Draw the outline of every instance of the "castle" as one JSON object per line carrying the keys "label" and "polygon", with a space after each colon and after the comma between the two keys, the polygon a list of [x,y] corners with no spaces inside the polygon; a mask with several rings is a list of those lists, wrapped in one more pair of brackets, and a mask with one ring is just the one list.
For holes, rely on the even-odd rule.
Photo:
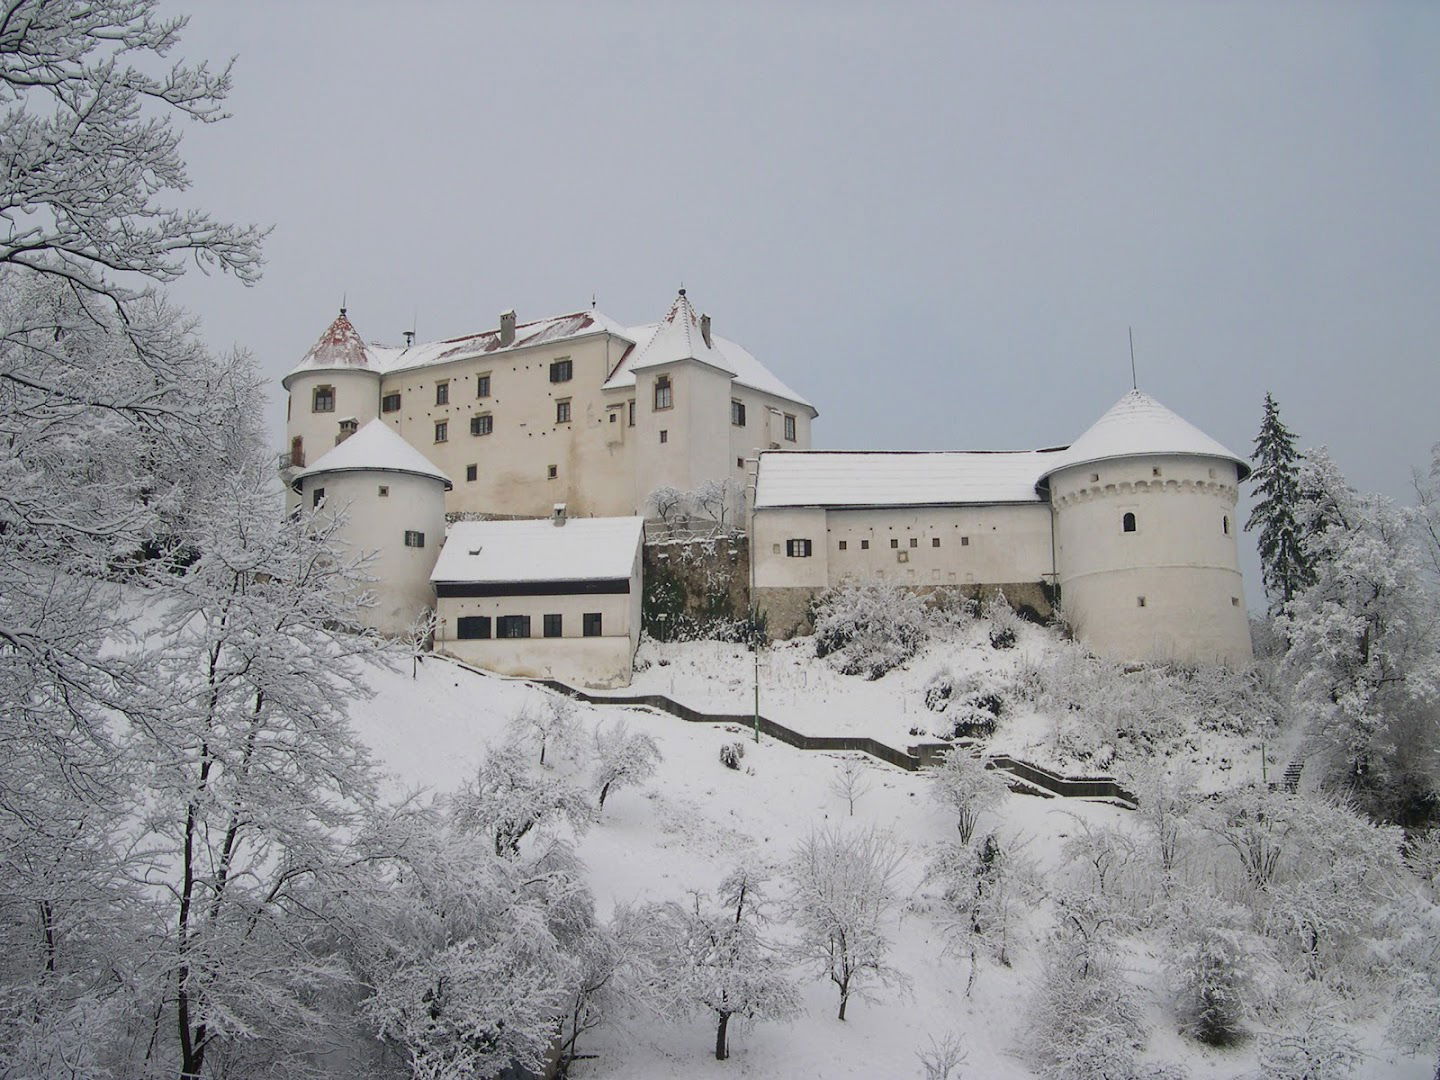
{"label": "castle", "polygon": [[[682,289],[660,322],[627,329],[594,309],[519,325],[508,311],[497,329],[432,343],[385,346],[364,343],[343,311],[288,375],[286,479],[299,500],[346,511],[350,542],[375,553],[373,626],[398,633],[423,609],[437,608],[436,647],[497,670],[613,686],[628,683],[639,624],[641,516],[658,488],[719,490],[750,535],[751,600],[775,635],[804,630],[811,598],[845,580],[875,581],[923,591],[944,587],[1005,592],[1011,602],[1046,614],[1058,604],[1078,639],[1102,655],[1125,661],[1244,664],[1252,655],[1237,550],[1235,510],[1247,463],[1147,395],[1133,389],[1069,446],[1022,452],[838,452],[809,449],[816,409],[740,346],[715,334]],[[455,517],[511,519],[466,524]],[[575,519],[617,519],[593,527]]]}

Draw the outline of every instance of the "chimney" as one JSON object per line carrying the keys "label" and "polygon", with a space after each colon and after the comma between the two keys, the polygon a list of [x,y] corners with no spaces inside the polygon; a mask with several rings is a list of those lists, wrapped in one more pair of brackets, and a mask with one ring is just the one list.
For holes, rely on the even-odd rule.
{"label": "chimney", "polygon": [[567,518],[567,507],[565,502],[554,504],[552,510],[552,523],[557,527],[562,527],[566,524]]}
{"label": "chimney", "polygon": [[707,348],[713,347],[711,337],[711,317],[707,314],[700,315],[700,327],[704,343]]}
{"label": "chimney", "polygon": [[413,330],[408,330],[403,333],[406,348],[413,346],[416,332]]}
{"label": "chimney", "polygon": [[500,314],[500,347],[507,347],[513,344],[515,340],[516,320],[516,312],[512,309]]}

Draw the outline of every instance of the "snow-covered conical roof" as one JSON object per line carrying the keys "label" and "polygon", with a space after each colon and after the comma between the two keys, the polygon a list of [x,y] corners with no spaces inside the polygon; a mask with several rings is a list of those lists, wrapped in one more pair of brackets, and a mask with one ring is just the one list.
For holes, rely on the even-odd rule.
{"label": "snow-covered conical roof", "polygon": [[1064,451],[1058,453],[1040,480],[1065,467],[1128,457],[1182,454],[1219,458],[1237,463],[1241,481],[1252,471],[1246,461],[1145,393],[1135,389],[1127,393]]}
{"label": "snow-covered conical roof", "polygon": [[299,472],[291,483],[299,491],[301,479],[325,473],[368,471],[402,473],[427,477],[441,482],[447,491],[454,487],[450,479],[382,420],[376,419],[368,422],[355,433],[322,455],[312,466]]}
{"label": "snow-covered conical roof", "polygon": [[680,360],[691,359],[706,363],[732,375],[736,374],[719,350],[706,342],[693,306],[686,295],[685,290],[681,289],[666,315],[658,325],[654,334],[629,365],[632,371]]}
{"label": "snow-covered conical roof", "polygon": [[369,355],[365,344],[348,318],[346,311],[342,308],[339,314],[283,382],[287,383],[290,377],[305,371],[344,370],[365,370],[378,372]]}

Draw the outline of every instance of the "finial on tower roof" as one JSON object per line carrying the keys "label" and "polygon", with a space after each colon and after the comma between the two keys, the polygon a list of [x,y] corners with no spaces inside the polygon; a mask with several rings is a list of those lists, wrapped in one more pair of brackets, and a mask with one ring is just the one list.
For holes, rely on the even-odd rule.
{"label": "finial on tower roof", "polygon": [[339,311],[340,316],[344,317],[347,313],[347,306],[348,292],[342,294],[342,302]]}
{"label": "finial on tower roof", "polygon": [[686,295],[686,290],[682,283],[682,285],[678,291],[678,295],[682,297]]}
{"label": "finial on tower roof", "polygon": [[1138,390],[1138,380],[1136,374],[1136,370],[1133,339],[1133,326],[1128,328],[1129,334],[1130,356],[1132,371],[1132,390]]}

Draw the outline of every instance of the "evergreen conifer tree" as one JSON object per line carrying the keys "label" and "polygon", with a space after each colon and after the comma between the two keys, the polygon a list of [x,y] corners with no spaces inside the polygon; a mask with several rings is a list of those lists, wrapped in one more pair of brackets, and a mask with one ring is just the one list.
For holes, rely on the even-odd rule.
{"label": "evergreen conifer tree", "polygon": [[1295,447],[1295,436],[1280,419],[1277,405],[1272,395],[1265,395],[1263,424],[1254,442],[1252,481],[1259,497],[1245,526],[1247,531],[1259,529],[1258,548],[1261,559],[1264,588],[1274,608],[1281,609],[1314,579],[1304,552],[1296,519],[1296,509],[1302,498],[1298,477],[1298,465],[1302,457]]}

